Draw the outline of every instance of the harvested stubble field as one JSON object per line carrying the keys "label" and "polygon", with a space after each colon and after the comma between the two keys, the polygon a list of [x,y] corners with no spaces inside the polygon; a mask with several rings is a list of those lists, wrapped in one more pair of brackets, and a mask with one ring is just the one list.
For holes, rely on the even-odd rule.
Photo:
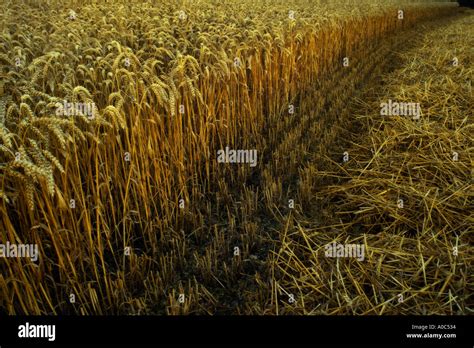
{"label": "harvested stubble field", "polygon": [[[37,244],[39,260],[23,257],[0,258],[0,314],[472,314],[474,205],[473,200],[473,111],[474,13],[452,2],[359,0],[355,1],[212,0],[186,1],[117,0],[112,2],[56,0],[13,0],[0,14],[0,244]],[[220,163],[219,151],[227,148],[256,151],[255,163]],[[381,114],[382,103],[418,103],[422,115]],[[329,257],[328,244],[358,245],[363,257]]]}

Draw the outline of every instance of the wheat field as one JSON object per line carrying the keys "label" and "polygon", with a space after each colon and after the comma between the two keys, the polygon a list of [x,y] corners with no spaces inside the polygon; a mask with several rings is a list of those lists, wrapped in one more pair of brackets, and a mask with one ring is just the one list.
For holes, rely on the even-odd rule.
{"label": "wheat field", "polygon": [[[472,314],[474,205],[473,200],[473,80],[474,13],[450,1],[196,0],[118,0],[110,2],[87,0],[10,0],[0,16],[0,242],[38,245],[38,261],[17,257],[0,258],[0,314],[270,314]],[[421,103],[421,118],[380,117],[380,103],[389,100]],[[325,258],[325,245],[338,242],[364,245],[365,260]],[[227,156],[218,157],[226,148],[243,150],[238,157]]]}

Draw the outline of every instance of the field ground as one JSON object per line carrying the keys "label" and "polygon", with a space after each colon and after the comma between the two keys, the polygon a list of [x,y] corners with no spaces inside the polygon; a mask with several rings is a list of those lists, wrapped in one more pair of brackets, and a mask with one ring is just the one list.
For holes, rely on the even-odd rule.
{"label": "field ground", "polygon": [[[312,158],[302,171],[303,177],[315,181],[313,193],[316,205],[322,209],[302,216],[286,215],[280,235],[280,247],[273,261],[279,281],[274,283],[274,291],[297,294],[301,300],[298,305],[275,305],[272,310],[296,314],[463,314],[472,313],[473,267],[473,140],[472,117],[474,113],[472,87],[473,40],[469,32],[474,22],[472,9],[441,23],[432,24],[406,34],[391,54],[393,58],[380,74],[371,75],[378,81],[361,90],[360,95],[350,100],[351,107],[342,122],[337,151],[328,155],[332,161],[319,172],[320,158]],[[334,241],[365,244],[369,256],[363,265],[356,261],[345,261],[335,265],[325,261],[323,246]],[[418,100],[426,111],[419,121],[398,116],[381,118],[379,104],[390,99],[402,101]],[[448,62],[450,53],[464,57],[465,68],[454,71]],[[347,163],[341,163],[341,155],[346,150],[351,157]],[[401,197],[405,203],[402,209],[396,205]],[[453,160],[453,153],[459,154],[459,161]],[[464,254],[452,255],[455,248]],[[318,180],[326,184],[320,187]]]}

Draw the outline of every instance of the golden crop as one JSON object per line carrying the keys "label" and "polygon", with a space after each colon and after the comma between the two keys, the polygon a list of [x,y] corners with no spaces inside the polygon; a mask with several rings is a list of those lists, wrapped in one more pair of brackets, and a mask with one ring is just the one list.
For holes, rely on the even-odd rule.
{"label": "golden crop", "polygon": [[[277,297],[286,296],[279,282],[294,290],[307,287],[309,299],[320,291],[307,260],[301,261],[313,240],[311,235],[293,236],[307,225],[312,210],[323,216],[313,200],[321,187],[339,184],[330,180],[331,161],[353,116],[349,107],[362,86],[375,84],[393,50],[411,44],[402,38],[413,27],[457,12],[454,3],[362,0],[356,2],[235,0],[165,1],[131,0],[108,3],[97,1],[14,1],[0,15],[0,239],[23,243],[38,243],[41,255],[37,265],[26,259],[0,259],[0,311],[11,314],[224,313],[281,313]],[[367,192],[376,184],[367,179],[331,189],[326,193],[335,199],[348,194],[347,206],[355,212],[359,205],[385,205],[384,198],[369,196],[359,203],[351,190]],[[257,149],[259,162],[256,168],[218,164],[216,152],[228,146],[235,149]],[[357,223],[373,225],[374,216],[390,214],[403,226],[411,224],[388,208],[386,213],[374,209]],[[458,200],[435,216],[444,224],[465,215],[452,212]],[[371,297],[359,307],[361,312],[379,311]],[[308,307],[292,307],[298,313],[314,311],[317,305],[308,300]],[[296,210],[287,209],[289,199],[296,200]],[[335,313],[332,303],[325,312]],[[348,170],[333,175],[344,177]]]}

